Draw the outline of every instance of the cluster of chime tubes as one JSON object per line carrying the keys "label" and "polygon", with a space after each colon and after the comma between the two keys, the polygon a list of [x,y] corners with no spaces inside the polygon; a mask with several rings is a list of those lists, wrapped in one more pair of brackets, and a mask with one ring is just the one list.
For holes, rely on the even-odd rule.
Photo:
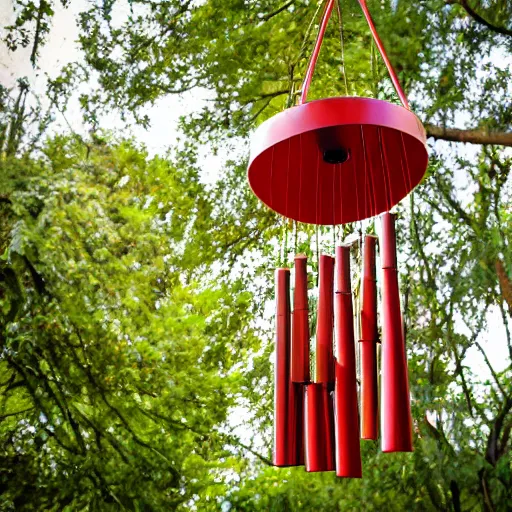
{"label": "cluster of chime tubes", "polygon": [[[319,264],[319,290],[316,338],[315,381],[310,380],[310,369],[307,279],[307,259],[301,254],[295,258],[295,282],[292,313],[290,305],[290,268],[276,269],[276,347],[274,441],[273,464],[280,467],[304,465],[309,472],[336,470],[339,477],[362,477],[360,438],[376,440],[379,434],[379,400],[377,346],[379,341],[377,319],[376,236],[366,236],[364,241],[362,283],[362,302],[360,314],[360,389],[361,415],[359,415],[354,328],[353,302],[350,273],[350,246],[336,246],[335,258],[321,254]],[[380,415],[381,442],[383,452],[412,452],[412,431],[407,364],[399,296],[394,215],[387,213],[381,216],[382,224],[380,251],[382,266],[382,321]],[[333,332],[336,340],[336,355],[333,350]]]}

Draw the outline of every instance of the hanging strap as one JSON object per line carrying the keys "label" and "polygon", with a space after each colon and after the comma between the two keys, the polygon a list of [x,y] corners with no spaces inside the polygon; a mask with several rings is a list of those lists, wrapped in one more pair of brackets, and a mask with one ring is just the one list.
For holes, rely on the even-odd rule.
{"label": "hanging strap", "polygon": [[[402,104],[405,108],[409,109],[408,100],[402,88],[397,75],[391,63],[388,58],[386,51],[377,31],[365,0],[358,0],[376,45],[383,59],[393,84]],[[312,78],[318,58],[328,22],[330,18],[336,0],[328,0],[323,16],[313,52],[309,62],[302,88],[299,104],[303,104],[307,101],[307,97]]]}
{"label": "hanging strap", "polygon": [[324,37],[327,25],[333,10],[335,0],[328,0],[323,16],[313,52],[310,59],[306,73],[302,89],[299,103],[301,105],[307,101],[307,96],[316,64]]}

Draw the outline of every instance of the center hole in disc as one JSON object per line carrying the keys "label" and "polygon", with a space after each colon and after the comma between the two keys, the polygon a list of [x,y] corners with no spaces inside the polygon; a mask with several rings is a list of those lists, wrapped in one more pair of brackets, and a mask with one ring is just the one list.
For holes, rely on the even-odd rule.
{"label": "center hole in disc", "polygon": [[323,158],[324,162],[331,164],[341,164],[347,161],[349,157],[349,151],[342,147],[334,149],[328,149],[323,151]]}

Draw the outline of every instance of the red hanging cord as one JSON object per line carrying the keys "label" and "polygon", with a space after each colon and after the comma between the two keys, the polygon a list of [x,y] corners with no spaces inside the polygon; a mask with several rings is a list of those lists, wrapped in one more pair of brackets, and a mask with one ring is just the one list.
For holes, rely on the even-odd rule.
{"label": "red hanging cord", "polygon": [[300,105],[307,101],[307,96],[318,57],[326,30],[327,25],[333,9],[335,0],[329,0],[324,13],[315,45],[311,58],[309,62],[303,85],[299,102]]}
{"label": "red hanging cord", "polygon": [[[409,109],[409,104],[406,96],[402,88],[397,75],[387,55],[386,51],[377,31],[365,0],[358,0],[376,45],[383,59],[393,84],[402,104],[405,108]],[[329,20],[336,0],[328,0],[321,23],[314,49],[308,65],[299,101],[300,106],[306,102],[309,89],[327,26]]]}
{"label": "red hanging cord", "polygon": [[407,98],[402,88],[397,75],[391,63],[388,58],[386,51],[378,34],[365,0],[358,0],[370,29],[374,40],[383,59],[393,84],[402,104],[405,108],[409,109],[409,106]]}

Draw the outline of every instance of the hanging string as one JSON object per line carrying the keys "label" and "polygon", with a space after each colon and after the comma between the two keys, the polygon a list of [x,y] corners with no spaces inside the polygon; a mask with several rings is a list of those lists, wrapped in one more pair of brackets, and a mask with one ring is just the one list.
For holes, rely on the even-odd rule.
{"label": "hanging string", "polygon": [[[378,34],[372,18],[369,11],[365,0],[358,0],[376,45],[385,64],[394,87],[399,97],[402,104],[405,108],[409,109],[408,100],[402,88],[397,75],[388,57],[382,42]],[[327,0],[327,4],[324,13],[315,45],[308,66],[302,88],[299,104],[304,104],[307,100],[307,95],[314,71],[328,22],[334,6],[335,0]]]}
{"label": "hanging string", "polygon": [[[364,160],[365,162],[365,176],[369,177],[370,195],[370,203],[371,215],[375,215],[377,208],[377,200],[375,188],[373,181],[373,174],[371,165],[371,161],[368,157],[366,149],[366,145],[363,126],[361,126],[360,129]],[[367,171],[367,163],[369,169]]]}
{"label": "hanging string", "polygon": [[292,67],[290,74],[290,87],[287,99],[285,105],[284,110],[290,108],[294,105],[295,101],[296,94],[295,93],[295,84],[293,81],[293,69]]}
{"label": "hanging string", "polygon": [[319,226],[317,223],[315,226],[316,250],[317,269],[316,278],[316,285],[318,288],[319,284],[319,258],[320,254],[319,245]]}
{"label": "hanging string", "polygon": [[317,152],[316,175],[316,183],[315,206],[315,224],[318,225],[319,221],[318,215],[318,211],[320,202],[320,196],[319,198],[320,192],[320,151]]}
{"label": "hanging string", "polygon": [[360,211],[359,201],[358,180],[357,172],[355,163],[354,159],[351,159],[351,165],[353,172],[355,188],[356,206],[357,218],[361,218]]}
{"label": "hanging string", "polygon": [[307,48],[308,42],[313,28],[315,24],[315,22],[322,7],[322,2],[319,2],[314,14],[306,30],[302,45],[297,58],[296,62],[298,63],[302,58]]}
{"label": "hanging string", "polygon": [[292,141],[291,137],[288,141],[288,156],[287,160],[286,177],[286,188],[285,209],[285,214],[288,218],[289,214],[289,187],[290,189],[289,181],[290,169],[291,147],[291,139]]}
{"label": "hanging string", "polygon": [[340,37],[341,55],[341,68],[344,84],[346,97],[349,95],[347,74],[346,73],[345,61],[344,42],[344,31],[343,24],[342,11],[340,3],[340,0],[337,0],[336,3],[337,12]]}
{"label": "hanging string", "polygon": [[336,178],[336,174],[337,173],[333,172],[332,194],[332,223],[333,245],[333,251],[335,251],[336,245],[336,234],[335,229],[336,225],[335,210],[336,205],[335,196],[335,191],[336,189],[335,184]]}
{"label": "hanging string", "polygon": [[[361,276],[360,267],[359,249],[358,244],[355,244],[355,250],[351,251],[355,265],[351,265],[354,270],[353,280],[354,284],[353,289],[353,298],[355,306],[354,309],[354,342],[356,346],[356,374],[361,377],[361,343],[358,342],[361,338],[360,327],[360,298]],[[358,382],[359,386],[362,384],[359,376]]]}
{"label": "hanging string", "polygon": [[[313,51],[306,72],[299,101],[300,106],[307,101],[307,96],[325,33],[327,25],[333,9],[334,5],[337,0],[327,0],[327,2]],[[388,57],[383,44],[378,34],[372,18],[369,11],[365,0],[358,0],[374,40],[376,46],[379,51],[387,69],[389,75],[402,104],[405,108],[409,109],[408,100],[402,88],[397,75]]]}
{"label": "hanging string", "polygon": [[302,147],[302,134],[299,134],[299,189],[298,202],[299,218],[301,218],[302,193],[302,164],[303,160]]}
{"label": "hanging string", "polygon": [[284,223],[284,234],[283,255],[283,261],[285,266],[287,265],[288,261],[288,223],[287,219],[283,217]]}
{"label": "hanging string", "polygon": [[335,2],[335,0],[327,0],[326,6],[317,37],[312,55],[309,62],[302,88],[299,104],[303,104],[307,102],[307,97],[312,78],[323,40],[328,22]]}
{"label": "hanging string", "polygon": [[274,160],[275,146],[273,146],[271,152],[271,157],[270,176],[270,203],[272,206],[273,202],[273,174]]}
{"label": "hanging string", "polygon": [[388,57],[382,42],[378,34],[372,18],[369,11],[365,0],[358,0],[371,32],[376,45],[380,53],[390,76],[391,80],[403,106],[409,110],[409,106],[407,98],[402,88],[397,75]]}
{"label": "hanging string", "polygon": [[408,180],[408,177],[404,166],[403,141],[403,135],[404,134],[400,133],[400,138],[401,136],[400,142],[402,143],[400,147],[400,166],[404,183],[404,185],[407,190],[411,190],[412,188],[410,182],[410,176]]}
{"label": "hanging string", "polygon": [[[282,266],[282,260],[281,256],[283,241],[283,233],[282,229],[278,229],[278,243],[276,249],[276,255],[275,259],[277,268]],[[282,218],[278,216],[278,222],[280,222]]]}
{"label": "hanging string", "polygon": [[390,175],[385,152],[385,146],[383,145],[381,128],[380,127],[377,129],[380,152],[381,162],[383,173],[384,181],[384,185],[386,200],[387,207],[386,208],[388,212],[391,207],[392,201],[391,203],[390,182]]}
{"label": "hanging string", "polygon": [[321,1],[318,5],[305,33],[301,47],[299,53],[295,62],[291,65],[290,82],[290,88],[287,100],[285,105],[285,109],[292,107],[296,103],[296,99],[301,91],[296,91],[296,85],[293,79],[293,70],[303,57],[307,48],[307,45],[313,28],[315,24],[315,22],[322,7]]}
{"label": "hanging string", "polygon": [[[361,375],[361,357],[360,350],[362,345],[358,342],[361,338],[360,316],[361,302],[361,276],[360,269],[362,268],[361,247],[361,223],[359,223],[359,231],[360,237],[355,239],[351,245],[353,248],[351,252],[354,264],[351,266],[354,272],[353,277],[353,298],[355,306],[354,311],[354,341],[356,345],[356,370],[358,375]],[[356,224],[355,229],[357,233],[358,228]],[[360,380],[358,382],[360,385]]]}
{"label": "hanging string", "polygon": [[[405,148],[405,144],[404,140],[403,133],[400,134],[401,138],[401,156],[405,161],[406,167],[407,185],[410,190],[412,190],[412,185],[410,173],[410,170],[407,157],[407,153]],[[401,161],[403,162],[402,159],[401,157]]]}
{"label": "hanging string", "polygon": [[370,47],[370,60],[372,79],[372,93],[374,98],[378,99],[378,72],[377,67],[376,50],[374,41],[372,39]]}
{"label": "hanging string", "polygon": [[298,223],[297,221],[293,221],[294,237],[294,255],[297,255],[298,235]]}

